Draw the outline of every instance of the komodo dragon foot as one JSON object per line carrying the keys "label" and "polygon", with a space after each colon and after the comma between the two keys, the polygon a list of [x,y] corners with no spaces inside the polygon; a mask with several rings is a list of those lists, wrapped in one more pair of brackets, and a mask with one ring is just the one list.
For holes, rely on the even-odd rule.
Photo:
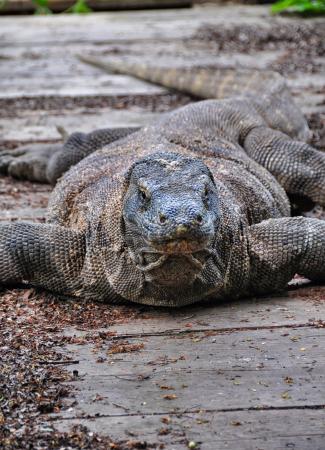
{"label": "komodo dragon foot", "polygon": [[10,175],[16,178],[39,182],[55,184],[58,179],[69,169],[90,154],[99,149],[138,130],[140,127],[123,127],[112,129],[103,129],[97,130],[88,134],[78,132],[71,134],[64,143],[38,144],[33,144],[20,147],[13,151],[0,150],[0,174]]}
{"label": "komodo dragon foot", "polygon": [[63,144],[61,143],[53,144],[55,143],[47,144],[42,144],[33,144],[20,147],[12,151],[0,151],[0,173],[6,175],[21,179],[26,179],[30,181],[48,182],[47,171],[48,162],[53,155],[63,150]]}

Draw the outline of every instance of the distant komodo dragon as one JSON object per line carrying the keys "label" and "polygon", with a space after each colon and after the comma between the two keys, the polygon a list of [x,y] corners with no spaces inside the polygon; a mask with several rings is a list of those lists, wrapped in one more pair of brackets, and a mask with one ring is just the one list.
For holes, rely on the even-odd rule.
{"label": "distant komodo dragon", "polygon": [[145,65],[115,61],[109,67],[118,72],[127,73],[210,100],[193,103],[162,116],[153,124],[140,129],[97,130],[89,134],[73,133],[63,145],[29,146],[0,154],[0,170],[13,176],[54,183],[66,171],[56,186],[50,200],[46,224],[15,223],[0,225],[0,286],[23,284],[40,287],[62,295],[112,302],[123,300],[153,305],[180,306],[211,297],[215,299],[272,293],[286,288],[288,281],[297,273],[317,282],[325,282],[325,221],[302,217],[290,217],[289,195],[303,196],[325,207],[325,155],[307,144],[310,134],[306,121],[293,102],[282,78],[271,72],[189,69],[153,69]]}

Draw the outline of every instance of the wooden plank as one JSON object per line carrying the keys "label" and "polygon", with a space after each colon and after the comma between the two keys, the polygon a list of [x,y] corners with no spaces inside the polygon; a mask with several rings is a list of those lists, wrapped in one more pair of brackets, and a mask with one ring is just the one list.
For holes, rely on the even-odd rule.
{"label": "wooden plank", "polygon": [[[197,442],[199,450],[227,450],[231,449],[250,450],[282,450],[286,449],[303,450],[323,450],[325,437],[324,427],[325,421],[325,410],[290,410],[260,411],[247,411],[211,413],[203,410],[199,413],[186,413],[180,412],[166,416],[158,415],[130,415],[126,413],[124,417],[105,417],[93,419],[82,419],[63,421],[54,424],[55,428],[66,432],[74,425],[86,426],[93,432],[110,436],[114,439],[139,440],[154,444],[164,444],[166,449],[183,450],[187,448],[190,441]],[[98,409],[102,402],[98,401]]]}
{"label": "wooden plank", "polygon": [[88,51],[95,50],[93,45],[86,42],[82,45],[77,43],[67,46],[50,46],[41,43],[37,46],[32,46],[27,44],[17,47],[8,47],[2,46],[0,52],[1,63],[0,66],[0,72],[1,78],[6,79],[10,77],[22,79],[25,77],[27,84],[30,78],[42,76],[43,78],[52,77],[57,79],[80,76],[94,76],[102,74],[96,69],[88,65],[80,63],[75,56],[76,52]]}
{"label": "wooden plank", "polygon": [[8,195],[0,196],[0,223],[16,221],[22,220],[31,222],[38,221],[45,221],[47,204],[48,194],[41,194],[30,192],[31,193],[11,196]]}
{"label": "wooden plank", "polygon": [[39,97],[44,96],[66,96],[71,97],[75,96],[114,95],[152,95],[164,93],[166,91],[160,87],[146,83],[128,76],[104,75],[85,77],[78,76],[74,77],[73,75],[68,78],[49,78],[41,76],[30,78],[26,84],[26,78],[9,78],[1,81],[1,87],[0,98]]}
{"label": "wooden plank", "polygon": [[[78,379],[72,382],[75,394],[76,405],[53,417],[57,418],[96,417],[97,414],[108,417],[129,414],[143,415],[158,414],[172,414],[178,411],[197,412],[201,410],[214,411],[230,411],[248,409],[258,410],[262,409],[315,408],[325,407],[324,397],[325,393],[325,355],[323,351],[325,340],[324,328],[301,328],[286,330],[282,329],[270,330],[246,330],[229,333],[194,332],[186,335],[152,336],[148,337],[114,341],[108,339],[100,344],[67,345],[73,360],[79,360],[79,365],[67,366],[68,370],[78,370]],[[97,394],[104,399],[99,403],[93,401]],[[132,348],[132,344],[137,351],[122,351]]]}
{"label": "wooden plank", "polygon": [[5,211],[9,212],[11,210],[17,210],[17,208],[24,209],[30,209],[30,214],[33,214],[33,210],[38,209],[43,209],[47,207],[48,197],[48,193],[32,192],[18,193],[17,191],[12,195],[1,195],[1,212]]}
{"label": "wooden plank", "polygon": [[120,110],[109,108],[93,108],[91,111],[84,108],[77,108],[70,111],[42,111],[38,110],[34,111],[21,111],[18,117],[12,118],[2,118],[0,125],[0,148],[1,146],[1,141],[22,142],[53,141],[61,140],[61,135],[57,127],[63,127],[68,134],[78,131],[87,133],[100,128],[111,128],[133,126],[143,126],[148,124],[160,115],[159,114],[150,112],[142,108],[137,108],[134,110]]}
{"label": "wooden plank", "polygon": [[[119,10],[136,9],[161,8],[166,8],[187,7],[191,6],[192,2],[191,0],[87,0],[87,4],[92,10],[99,11]],[[36,5],[30,0],[8,0],[0,7],[0,14],[28,12],[34,12],[36,9]],[[49,0],[47,7],[54,12],[59,12],[64,11],[70,7],[75,3],[73,0]]]}
{"label": "wooden plank", "polygon": [[25,182],[14,180],[8,177],[4,177],[0,176],[0,223],[22,220],[27,221],[45,221],[46,208],[49,194],[52,189],[52,187],[48,185],[44,185],[36,183]]}
{"label": "wooden plank", "polygon": [[0,216],[0,223],[5,223],[17,221],[34,222],[45,222],[46,210],[45,208],[17,208],[13,210],[2,210]]}
{"label": "wooden plank", "polygon": [[[140,334],[138,335],[148,335],[190,332],[197,330],[226,330],[230,331],[235,329],[273,327],[291,327],[303,325],[319,320],[325,320],[325,287],[319,286],[313,288],[309,287],[291,291],[287,295],[264,298],[242,299],[238,301],[219,302],[218,306],[213,304],[213,300],[207,305],[201,303],[183,308],[170,310],[161,308],[159,309],[153,308],[146,310],[144,315],[125,324],[114,324],[109,331],[117,332],[117,336]],[[311,301],[312,293],[319,301]]]}
{"label": "wooden plank", "polygon": [[[127,42],[157,39],[163,40],[190,38],[202,24],[209,24],[217,26],[221,24],[250,24],[258,22],[261,26],[270,27],[269,10],[267,6],[255,6],[229,5],[229,6],[209,7],[198,7],[191,9],[152,11],[145,11],[102,13],[95,13],[88,15],[60,15],[53,19],[47,16],[3,17],[1,21],[0,39],[3,47],[10,46],[31,45],[35,46],[47,44],[56,46],[60,43],[81,43],[85,42],[92,43]],[[277,22],[283,22],[289,20],[278,17]],[[314,23],[318,23],[319,19],[315,19]]]}

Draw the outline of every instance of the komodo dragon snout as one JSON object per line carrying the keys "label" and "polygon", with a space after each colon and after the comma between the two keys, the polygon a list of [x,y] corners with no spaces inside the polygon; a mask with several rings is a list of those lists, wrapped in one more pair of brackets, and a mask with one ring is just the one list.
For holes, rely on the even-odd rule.
{"label": "komodo dragon snout", "polygon": [[156,284],[170,285],[184,283],[192,283],[203,269],[210,254],[218,220],[218,201],[212,176],[208,169],[202,161],[172,153],[157,153],[138,162],[132,170],[129,188],[124,201],[123,213],[126,235],[126,240],[133,258],[137,265],[144,273],[147,280]]}

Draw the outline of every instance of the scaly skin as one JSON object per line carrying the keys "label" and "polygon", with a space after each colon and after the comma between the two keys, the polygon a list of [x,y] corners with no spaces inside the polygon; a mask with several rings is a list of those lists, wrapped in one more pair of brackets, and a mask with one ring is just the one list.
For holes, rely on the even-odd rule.
{"label": "scaly skin", "polygon": [[308,126],[283,89],[281,94],[255,99],[250,95],[224,100],[209,100],[186,106],[161,118],[157,123],[119,139],[95,151],[69,170],[56,186],[50,201],[47,225],[14,224],[0,226],[0,284],[6,285],[24,282],[62,294],[111,302],[123,299],[152,305],[179,306],[212,297],[216,299],[268,293],[284,289],[295,272],[321,282],[325,280],[325,222],[300,217],[290,218],[290,206],[287,193],[303,195],[325,206],[325,156],[300,140],[308,137]]}

